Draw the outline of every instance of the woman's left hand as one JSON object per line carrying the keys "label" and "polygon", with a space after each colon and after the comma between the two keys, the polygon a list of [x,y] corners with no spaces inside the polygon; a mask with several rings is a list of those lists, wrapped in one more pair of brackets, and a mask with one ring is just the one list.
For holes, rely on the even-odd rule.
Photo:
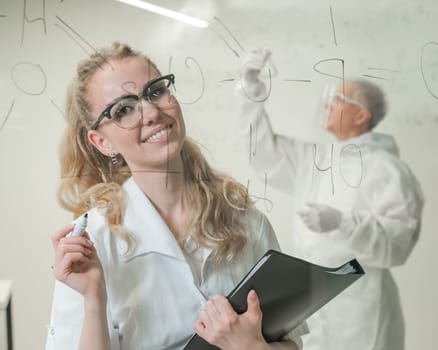
{"label": "woman's left hand", "polygon": [[251,290],[248,294],[247,298],[248,310],[240,315],[235,312],[228,299],[221,295],[218,295],[208,301],[206,305],[205,309],[200,310],[200,315],[194,327],[198,335],[210,343],[222,349],[230,350],[253,349],[263,349],[267,348],[267,344],[262,335],[262,312],[259,304],[259,300],[255,291]]}

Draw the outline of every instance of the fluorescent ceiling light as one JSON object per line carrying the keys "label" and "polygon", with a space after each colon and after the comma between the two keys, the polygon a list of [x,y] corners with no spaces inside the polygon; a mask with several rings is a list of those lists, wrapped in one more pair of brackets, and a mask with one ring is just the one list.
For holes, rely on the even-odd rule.
{"label": "fluorescent ceiling light", "polygon": [[157,13],[161,15],[169,17],[185,23],[191,24],[191,25],[200,27],[205,28],[209,25],[206,21],[201,20],[182,14],[178,12],[174,11],[142,1],[138,0],[117,0],[117,1],[134,6],[153,12]]}

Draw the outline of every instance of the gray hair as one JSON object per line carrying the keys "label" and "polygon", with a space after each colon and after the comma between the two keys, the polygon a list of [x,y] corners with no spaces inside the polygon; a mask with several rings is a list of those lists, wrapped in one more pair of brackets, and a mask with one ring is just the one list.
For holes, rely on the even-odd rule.
{"label": "gray hair", "polygon": [[367,107],[371,114],[371,119],[368,125],[368,130],[372,130],[384,117],[387,111],[387,104],[383,90],[376,84],[364,79],[355,79],[348,81],[355,85],[357,89],[355,94],[355,98],[361,102]]}

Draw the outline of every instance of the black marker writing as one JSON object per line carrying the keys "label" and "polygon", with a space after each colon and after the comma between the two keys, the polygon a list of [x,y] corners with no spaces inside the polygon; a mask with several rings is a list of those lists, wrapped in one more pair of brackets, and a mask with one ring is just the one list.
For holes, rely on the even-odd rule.
{"label": "black marker writing", "polygon": [[[41,66],[41,65],[28,62],[18,62],[12,67],[11,72],[11,78],[15,86],[20,90],[25,93],[29,95],[34,95],[32,96],[40,95],[44,92],[47,86],[47,79],[46,74]],[[19,70],[26,67],[30,68],[34,68],[38,71],[37,72],[41,73],[42,80],[42,84],[41,88],[36,90],[37,91],[30,91],[29,87],[27,90],[18,83],[17,78],[16,76]],[[32,82],[35,79],[31,79]]]}
{"label": "black marker writing", "polygon": [[[170,155],[169,142],[169,138],[170,137],[166,136],[166,146],[167,150],[166,165],[166,177],[165,186],[166,190],[168,188],[169,180],[170,162]],[[171,125],[167,124],[167,129],[170,130],[170,126]]]}
{"label": "black marker writing", "polygon": [[249,146],[249,164],[251,164],[252,152],[252,143],[253,145],[252,138],[252,124],[250,124],[250,129]]}
{"label": "black marker writing", "polygon": [[361,76],[375,79],[384,80],[388,80],[388,79],[381,77],[373,75],[365,74],[364,74]]}
{"label": "black marker writing", "polygon": [[209,26],[208,28],[214,32],[227,46],[237,57],[241,57],[240,56],[236,50],[232,48],[230,44],[226,41],[224,37],[212,27]]}
{"label": "black marker writing", "polygon": [[69,32],[64,28],[57,23],[55,23],[56,28],[57,27],[66,33],[72,40],[76,42],[81,49],[88,55],[89,55],[89,53],[87,49]]}
{"label": "black marker writing", "polygon": [[[225,38],[212,26],[207,27],[214,32],[227,46],[234,54],[235,56],[240,57],[239,53],[237,52]],[[221,21],[216,17],[214,17],[215,21],[220,24],[223,29],[230,35],[233,40],[238,46],[240,50],[244,51],[243,47],[242,46],[236,38],[231,32],[224,24],[222,21]]]}
{"label": "black marker writing", "polygon": [[[81,35],[73,28],[62,19],[58,16],[54,16],[65,26],[73,33],[84,43],[95,53],[99,55],[100,57],[104,59],[105,62],[113,68],[106,58],[99,53],[94,47],[93,45],[92,45]],[[90,53],[70,34],[62,27],[60,25],[56,24],[54,25],[56,25],[72,38],[88,55]]]}
{"label": "black marker writing", "polygon": [[121,85],[121,89],[125,92],[129,94],[135,94],[136,88],[136,83],[133,81],[126,81]]}
{"label": "black marker writing", "polygon": [[[314,71],[315,71],[323,75],[335,78],[340,79],[343,81],[344,81],[344,77],[345,75],[344,71],[345,69],[344,64],[344,60],[339,58],[329,58],[331,59],[326,59],[316,62],[313,67]],[[340,62],[341,64],[342,73],[341,76],[328,73],[322,71],[316,68],[320,65],[320,64],[328,62],[332,62],[330,61]]]}
{"label": "black marker writing", "polygon": [[170,55],[169,59],[167,72],[169,73],[173,73],[171,72],[172,66],[173,57],[171,56]]}
{"label": "black marker writing", "polygon": [[220,24],[222,25],[222,26],[228,33],[232,38],[237,45],[239,46],[242,51],[245,51],[243,47],[233,34],[228,28],[219,18],[215,16],[214,19],[215,20]]}
{"label": "black marker writing", "polygon": [[[376,71],[381,72],[397,73],[401,73],[401,71],[397,70],[389,69],[385,68],[373,67],[369,67],[368,70]],[[361,76],[374,79],[387,80],[388,80],[387,78],[380,76],[373,75],[369,74],[364,74]]]}
{"label": "black marker writing", "polygon": [[[339,171],[340,176],[346,185],[352,188],[357,188],[361,185],[363,177],[363,159],[361,151],[358,145],[352,144],[348,144],[343,146],[339,153],[339,159],[338,163]],[[333,195],[335,192],[333,170],[333,160],[334,144],[331,144],[330,152],[330,156],[328,160],[329,165],[324,168],[317,164],[317,145],[313,143],[313,170],[315,169],[320,172],[324,172],[329,171],[330,177],[331,187],[331,191]],[[358,165],[357,169],[359,169],[357,179],[352,178],[353,158],[354,158],[358,161]],[[345,169],[349,169],[349,179],[345,174]],[[312,186],[313,184],[313,180],[315,176],[313,171],[312,175]],[[326,148],[324,145],[324,151]]]}
{"label": "black marker writing", "polygon": [[253,124],[250,124],[250,138],[249,143],[250,141],[249,150],[249,164],[251,164],[251,158],[255,156],[256,155],[257,145],[257,136],[258,124],[255,125],[255,136],[253,136]]}
{"label": "black marker writing", "polygon": [[24,34],[25,22],[31,23],[35,22],[40,21],[43,23],[44,31],[45,36],[47,33],[46,21],[45,6],[45,0],[42,0],[43,6],[43,17],[38,17],[34,19],[30,19],[27,15],[26,9],[27,5],[27,0],[24,0],[23,14],[22,29],[20,45],[20,47],[22,46],[24,39]]}
{"label": "black marker writing", "polygon": [[[340,174],[344,182],[349,186],[353,188],[358,188],[360,185],[362,181],[363,175],[363,161],[362,154],[360,149],[358,145],[352,144],[348,144],[341,149],[339,160],[339,168]],[[348,162],[348,168],[351,168],[351,161],[352,163],[351,155],[351,151],[348,150],[352,148],[356,149],[359,157],[360,167],[360,174],[356,184],[353,183],[349,181],[348,180],[344,174],[343,168],[344,160],[344,152],[348,151],[349,153],[349,157],[347,158]]]}
{"label": "black marker writing", "polygon": [[270,199],[266,197],[267,178],[265,173],[265,192],[263,197],[258,196],[249,194],[249,188],[250,182],[248,179],[247,184],[246,190],[247,196],[248,196],[255,199],[255,203],[258,200],[262,200],[264,203],[265,208],[269,213],[273,208],[273,203]]}
{"label": "black marker writing", "polygon": [[330,6],[330,15],[332,28],[334,40],[335,45],[337,46],[338,44],[337,45],[336,33],[335,28],[333,15],[332,6]]}
{"label": "black marker writing", "polygon": [[285,79],[282,81],[291,82],[311,82],[311,80],[305,79]]}
{"label": "black marker writing", "polygon": [[[316,62],[313,67],[314,71],[326,76],[332,77],[337,79],[341,79],[342,83],[342,94],[345,95],[345,63],[343,59],[337,58],[329,58],[331,59],[327,59]],[[324,63],[328,63],[326,62],[340,62],[341,64],[341,75],[334,75],[330,73],[324,72],[316,68],[321,64]],[[342,125],[343,109],[341,110],[340,127],[340,131],[342,134]]]}
{"label": "black marker writing", "polygon": [[[273,202],[268,199],[267,196],[267,187],[268,183],[267,178],[267,174],[265,171],[264,176],[264,194],[263,196],[265,209],[269,212],[273,209]],[[269,203],[269,207],[267,206]]]}
{"label": "black marker writing", "polygon": [[3,121],[0,127],[0,132],[2,131],[6,124],[6,123],[10,116],[15,103],[15,100],[13,100],[9,109],[4,120]]}
{"label": "black marker writing", "polygon": [[[136,170],[128,171],[128,170],[125,172],[140,173],[154,173],[173,174],[181,174],[181,171],[174,170],[170,170],[168,169],[164,171],[163,170],[147,169],[138,169]],[[123,171],[120,172],[123,173]]]}
{"label": "black marker writing", "polygon": [[51,99],[50,101],[54,107],[58,110],[63,117],[65,117],[65,115],[62,109]]}
{"label": "black marker writing", "polygon": [[[117,170],[117,174],[123,174],[130,175],[134,173],[151,173],[172,174],[181,174],[181,171],[173,170],[168,170],[162,171],[164,170],[148,169],[141,169],[131,170],[127,168],[122,168]],[[96,176],[93,174],[79,174],[81,175],[73,176],[61,176],[61,179],[65,179],[80,178],[91,176]],[[115,175],[114,174],[111,169],[109,172],[105,172],[101,171],[100,173],[105,176],[109,175],[111,176]]]}
{"label": "black marker writing", "polygon": [[390,69],[384,68],[372,67],[368,67],[368,70],[386,71],[388,72],[401,73],[401,71],[397,70]]}
{"label": "black marker writing", "polygon": [[[317,145],[313,143],[313,164],[314,168],[312,169],[316,169],[321,172],[330,171],[331,188],[332,194],[334,194],[334,190],[333,171],[333,165],[332,167],[333,161],[333,152],[334,146],[335,145],[331,144],[330,158],[330,166],[329,166],[325,168],[319,167],[316,161],[317,155]],[[312,183],[313,181],[313,175],[312,177]]]}
{"label": "black marker writing", "polygon": [[428,47],[433,46],[438,46],[438,43],[430,41],[424,44],[421,51],[420,61],[420,65],[422,77],[426,88],[430,94],[432,96],[437,99],[438,99],[438,92],[433,92],[426,78],[424,67],[424,61],[425,51]]}
{"label": "black marker writing", "polygon": [[[199,73],[201,82],[201,90],[198,97],[197,97],[191,101],[187,102],[181,101],[180,97],[178,99],[181,104],[185,104],[187,105],[194,104],[200,100],[203,96],[205,91],[205,80],[204,75],[202,69],[200,65],[195,58],[191,57],[186,57],[185,62],[185,68],[190,69],[189,61],[195,63]],[[170,59],[169,64],[169,71],[171,71],[172,67],[170,66],[172,62]]]}
{"label": "black marker writing", "polygon": [[227,82],[232,82],[236,80],[233,78],[229,78],[231,79],[225,79],[218,82],[218,83]]}
{"label": "black marker writing", "polygon": [[[343,126],[344,110],[342,106],[340,113],[339,127],[339,131],[342,138],[343,135]],[[343,90],[344,92],[344,89]]]}

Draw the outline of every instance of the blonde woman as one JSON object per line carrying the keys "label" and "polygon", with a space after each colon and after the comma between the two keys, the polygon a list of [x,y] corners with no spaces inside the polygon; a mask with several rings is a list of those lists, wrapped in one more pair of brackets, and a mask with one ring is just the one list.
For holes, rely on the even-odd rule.
{"label": "blonde woman", "polygon": [[280,342],[266,344],[261,332],[262,315],[255,292],[248,294],[248,310],[240,315],[236,314],[225,297],[265,251],[271,248],[278,249],[278,243],[269,222],[249,201],[246,189],[231,178],[212,169],[194,142],[187,138],[181,108],[172,93],[175,77],[171,74],[163,76],[149,58],[125,45],[116,42],[109,48],[103,49],[80,63],[67,97],[68,124],[61,145],[62,182],[59,191],[59,202],[76,217],[88,212],[87,230],[82,236],[72,237],[68,235],[74,225],[66,226],[52,236],[55,253],[54,274],[57,279],[46,350],[81,349],[100,350],[181,349],[195,330],[204,339],[222,349],[301,349],[300,335],[307,331],[304,324]]}

